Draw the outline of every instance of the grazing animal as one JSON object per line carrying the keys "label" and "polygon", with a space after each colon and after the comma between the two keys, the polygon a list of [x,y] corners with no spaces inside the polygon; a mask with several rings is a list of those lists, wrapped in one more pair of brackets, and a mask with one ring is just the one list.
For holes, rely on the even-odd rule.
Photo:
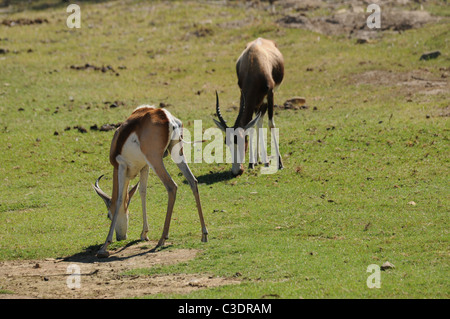
{"label": "grazing animal", "polygon": [[[253,168],[259,157],[264,164],[268,166],[267,156],[262,131],[263,116],[267,110],[269,121],[269,129],[275,128],[275,124],[273,119],[274,97],[274,91],[282,82],[284,75],[284,60],[282,55],[274,41],[261,38],[259,38],[247,44],[246,48],[239,57],[236,64],[236,71],[238,79],[238,84],[241,90],[239,113],[233,128],[244,128],[237,133],[243,135],[243,131],[252,126],[255,120],[257,125],[256,136],[256,150],[253,144],[253,139],[250,134],[249,168]],[[220,112],[218,96],[216,94],[216,111],[219,121],[214,120],[217,126],[225,132],[228,127]],[[242,161],[238,161],[235,155],[232,165],[232,173],[236,176],[242,174],[244,170]],[[277,168],[282,170],[283,166],[278,143],[274,134],[273,136],[278,164]],[[236,138],[233,146],[231,142],[227,143],[230,148],[234,147],[234,155],[238,149]],[[244,137],[246,139],[243,157],[241,154],[241,159],[245,158],[245,154],[247,147],[247,136]],[[253,114],[256,114],[256,118],[252,120]]]}
{"label": "grazing animal", "polygon": [[[116,130],[110,147],[110,161],[113,166],[113,182],[112,197],[108,196],[99,186],[98,182],[103,175],[98,178],[93,188],[106,204],[108,211],[108,216],[112,221],[106,241],[97,254],[98,257],[109,257],[107,247],[112,241],[114,230],[116,234],[116,240],[126,239],[128,224],[128,208],[130,201],[138,186],[141,199],[143,216],[143,228],[140,239],[147,240],[148,227],[146,209],[146,192],[149,170],[150,166],[168,190],[168,204],[164,227],[158,246],[163,246],[168,236],[170,223],[178,185],[172,180],[163,163],[163,158],[170,152],[177,165],[189,183],[195,198],[202,229],[202,242],[206,242],[208,233],[205,224],[196,179],[188,167],[183,152],[182,141],[182,122],[165,109],[157,109],[152,106],[143,105],[135,109],[128,119]],[[130,181],[135,178],[140,173],[139,183],[127,191]],[[176,149],[179,154],[174,154]]]}

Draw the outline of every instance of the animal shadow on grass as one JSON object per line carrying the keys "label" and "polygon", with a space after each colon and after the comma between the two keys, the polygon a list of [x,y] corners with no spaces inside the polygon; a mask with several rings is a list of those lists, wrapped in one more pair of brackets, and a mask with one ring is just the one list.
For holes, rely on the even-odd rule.
{"label": "animal shadow on grass", "polygon": [[[234,177],[231,172],[232,171],[226,171],[222,172],[211,172],[207,174],[196,176],[197,179],[199,184],[206,184],[208,185],[223,181],[226,181],[234,178]],[[188,184],[187,180],[182,181],[184,184]]]}
{"label": "animal shadow on grass", "polygon": [[114,250],[110,250],[111,254],[108,258],[99,258],[96,256],[97,252],[103,245],[92,245],[84,249],[83,251],[67,257],[63,258],[64,261],[71,262],[84,263],[105,262],[122,261],[131,258],[145,255],[151,253],[156,253],[160,251],[165,250],[173,245],[167,245],[160,247],[155,246],[154,248],[149,249],[148,246],[137,247],[133,247],[133,253],[128,255],[127,254],[123,255],[118,254],[137,244],[143,242],[140,240],[136,240],[126,244],[125,246],[118,248]]}

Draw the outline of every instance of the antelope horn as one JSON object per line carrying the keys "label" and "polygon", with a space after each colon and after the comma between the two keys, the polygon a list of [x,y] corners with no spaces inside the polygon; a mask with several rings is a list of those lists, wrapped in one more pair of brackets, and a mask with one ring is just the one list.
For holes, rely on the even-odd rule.
{"label": "antelope horn", "polygon": [[[228,126],[222,116],[221,111],[220,113],[219,99],[217,91],[216,92],[216,113],[219,119],[220,123],[223,128],[224,131]],[[215,121],[217,125],[217,123],[219,122]]]}
{"label": "antelope horn", "polygon": [[94,186],[93,187],[96,192],[102,199],[105,203],[108,209],[110,207],[111,203],[111,197],[106,194],[99,186],[99,180],[105,175],[101,175],[96,181]]}

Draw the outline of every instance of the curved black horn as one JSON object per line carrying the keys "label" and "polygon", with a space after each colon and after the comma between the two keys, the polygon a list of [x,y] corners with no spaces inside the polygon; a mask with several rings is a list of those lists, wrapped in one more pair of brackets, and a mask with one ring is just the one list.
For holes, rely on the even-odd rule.
{"label": "curved black horn", "polygon": [[217,91],[216,92],[216,113],[218,117],[220,122],[224,127],[224,128],[228,128],[228,127],[225,120],[223,118],[220,111],[219,100],[219,99]]}
{"label": "curved black horn", "polygon": [[111,203],[111,197],[106,194],[99,186],[99,180],[105,175],[101,175],[96,181],[94,187],[94,189],[96,192],[102,199],[105,203],[108,209]]}
{"label": "curved black horn", "polygon": [[100,179],[105,175],[101,175],[100,178],[99,176],[95,183],[95,187],[99,188],[100,190],[99,184],[98,184]]}

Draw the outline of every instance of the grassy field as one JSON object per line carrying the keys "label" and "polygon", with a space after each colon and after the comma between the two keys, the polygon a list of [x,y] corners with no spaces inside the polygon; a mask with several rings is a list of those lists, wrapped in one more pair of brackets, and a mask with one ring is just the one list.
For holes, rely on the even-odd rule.
{"label": "grassy field", "polygon": [[[187,295],[161,294],[149,297],[179,298],[449,298],[449,117],[450,93],[448,79],[450,72],[448,7],[438,1],[431,3],[429,9],[442,19],[419,29],[384,34],[382,38],[362,44],[344,36],[328,36],[304,30],[280,27],[275,22],[281,15],[235,3],[182,1],[81,1],[82,23],[80,30],[66,27],[66,4],[59,1],[37,1],[33,7],[19,1],[11,12],[0,13],[0,19],[45,18],[49,23],[0,27],[0,113],[0,261],[64,257],[101,245],[105,240],[109,226],[104,205],[91,188],[98,175],[105,174],[102,189],[111,192],[112,169],[108,159],[113,131],[103,132],[90,127],[121,122],[140,104],[164,105],[193,132],[194,120],[203,120],[203,130],[213,126],[215,90],[219,90],[224,117],[233,121],[238,112],[231,107],[240,103],[234,63],[247,43],[259,36],[276,40],[285,58],[286,70],[284,82],[275,95],[275,103],[280,105],[293,96],[305,96],[308,109],[276,109],[275,121],[280,130],[280,146],[285,168],[273,175],[262,175],[258,168],[235,179],[231,177],[230,164],[191,163],[190,167],[200,182],[199,189],[210,237],[206,244],[200,242],[201,234],[195,203],[189,187],[173,163],[167,158],[167,169],[179,186],[170,233],[170,251],[185,248],[201,250],[196,258],[187,262],[130,271],[134,275],[196,273],[240,278],[241,284],[200,290]],[[168,194],[157,177],[150,173],[147,201],[151,240],[158,240],[162,230]],[[142,228],[140,201],[137,196],[132,203],[128,240],[114,243],[112,247],[122,247],[138,239]],[[387,260],[396,267],[381,272],[381,289],[369,289],[366,284],[369,264],[383,265]],[[438,49],[443,54],[436,59],[420,62],[421,53]],[[77,68],[87,64],[97,66],[101,70]]]}

